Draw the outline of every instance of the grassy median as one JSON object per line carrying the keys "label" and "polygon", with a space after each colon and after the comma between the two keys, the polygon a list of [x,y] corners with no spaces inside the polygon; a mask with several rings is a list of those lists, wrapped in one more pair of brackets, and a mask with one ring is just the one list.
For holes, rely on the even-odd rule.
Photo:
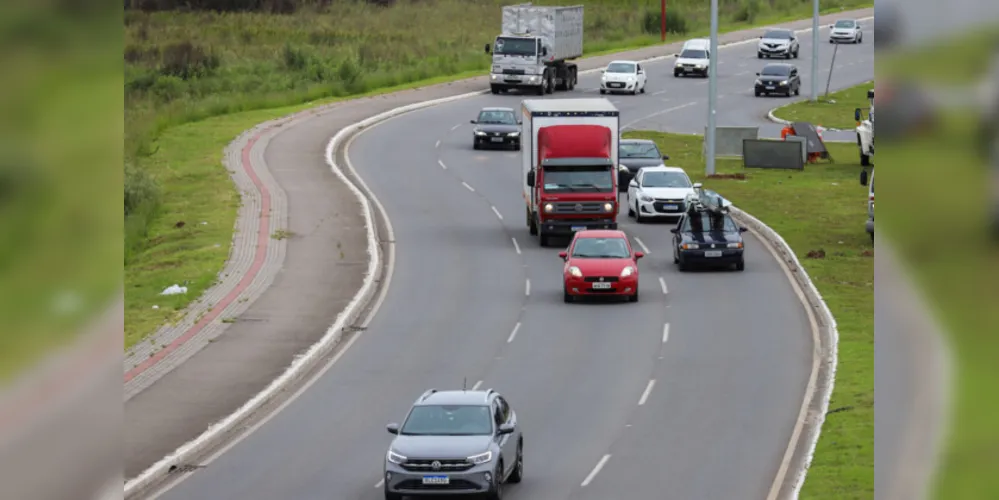
{"label": "grassy median", "polygon": [[871,82],[852,87],[821,97],[814,102],[808,100],[781,107],[774,111],[775,117],[795,122],[807,122],[829,128],[848,130],[856,127],[854,116],[855,109],[860,108],[865,119],[867,118],[870,103],[867,98],[867,91],[874,88],[874,83]]}
{"label": "grassy median", "polygon": [[703,136],[639,131],[624,133],[626,137],[654,139],[663,152],[670,155],[669,165],[683,167],[694,181],[718,192],[777,231],[790,245],[816,285],[838,322],[840,340],[837,379],[830,406],[831,413],[827,418],[814,460],[801,494],[802,499],[871,499],[874,491],[874,275],[874,247],[863,226],[866,219],[866,188],[859,184],[859,173],[863,167],[856,163],[855,144],[826,144],[835,158],[851,158],[848,162],[808,164],[802,172],[743,168],[741,160],[719,159],[716,163],[716,174],[744,174],[744,179],[727,176],[704,178]]}
{"label": "grassy median", "polygon": [[[333,100],[433,84],[483,73],[489,66],[481,47],[496,34],[501,6],[516,2],[496,0],[434,0],[417,2],[396,2],[386,7],[360,2],[339,2],[317,8],[314,2],[283,2],[289,5],[305,4],[293,13],[165,11],[150,13],[127,9],[125,13],[125,222],[126,350],[164,324],[179,319],[187,305],[215,282],[229,252],[239,196],[221,164],[223,147],[240,133],[262,121]],[[659,7],[618,0],[602,0],[586,3],[586,55],[659,44]],[[739,0],[721,3],[722,32],[755,26],[810,16],[811,3],[795,0],[759,1]],[[667,17],[671,41],[705,34],[708,25],[707,4],[692,0],[671,1]],[[870,1],[838,0],[824,3],[824,11],[869,7]],[[174,283],[189,287],[186,295],[163,297],[158,293]],[[458,29],[440,29],[446,19],[462,19]],[[549,4],[576,4],[568,0],[558,0]]]}

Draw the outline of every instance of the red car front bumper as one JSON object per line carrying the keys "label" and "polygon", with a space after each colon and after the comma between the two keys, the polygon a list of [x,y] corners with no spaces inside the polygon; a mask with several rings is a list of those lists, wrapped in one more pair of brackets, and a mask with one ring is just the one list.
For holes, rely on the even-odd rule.
{"label": "red car front bumper", "polygon": [[578,278],[570,275],[564,278],[564,287],[567,294],[574,296],[630,296],[635,294],[638,289],[638,275],[634,274],[626,278],[612,277],[604,277],[604,281],[599,281],[599,277],[588,277],[586,276]]}

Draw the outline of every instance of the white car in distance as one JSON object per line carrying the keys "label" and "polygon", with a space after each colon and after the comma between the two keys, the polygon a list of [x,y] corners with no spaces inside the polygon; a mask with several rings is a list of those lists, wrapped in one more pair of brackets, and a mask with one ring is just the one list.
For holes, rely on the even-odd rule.
{"label": "white car in distance", "polygon": [[618,61],[612,61],[605,69],[601,70],[602,74],[599,91],[601,94],[621,92],[634,95],[640,92],[645,93],[647,82],[647,76],[645,71],[641,64],[635,61],[620,60]]}
{"label": "white car in distance", "polygon": [[642,167],[629,185],[627,195],[628,215],[640,223],[653,218],[678,218],[686,211],[685,198],[689,195],[694,193],[694,185],[682,168],[666,166]]}
{"label": "white car in distance", "polygon": [[710,65],[710,42],[706,40],[697,39],[686,42],[682,50],[677,56],[673,71],[674,77],[685,76],[689,74],[694,75],[699,75],[703,77],[708,77]]}
{"label": "white car in distance", "polygon": [[830,44],[837,43],[862,43],[863,36],[861,24],[858,21],[850,19],[840,20],[830,26],[831,31],[829,41]]}

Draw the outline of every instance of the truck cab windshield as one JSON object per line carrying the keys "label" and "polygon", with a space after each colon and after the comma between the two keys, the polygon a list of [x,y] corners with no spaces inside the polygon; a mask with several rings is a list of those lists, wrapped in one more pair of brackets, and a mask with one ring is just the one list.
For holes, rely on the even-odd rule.
{"label": "truck cab windshield", "polygon": [[543,169],[543,184],[545,192],[611,192],[613,188],[613,177],[609,168],[605,167],[560,167],[548,166]]}
{"label": "truck cab windshield", "polygon": [[729,215],[715,215],[708,213],[701,212],[686,217],[681,231],[688,233],[727,232],[738,232],[739,228]]}
{"label": "truck cab windshield", "polygon": [[536,40],[531,38],[513,38],[501,37],[496,39],[493,53],[499,55],[535,56],[537,45]]}

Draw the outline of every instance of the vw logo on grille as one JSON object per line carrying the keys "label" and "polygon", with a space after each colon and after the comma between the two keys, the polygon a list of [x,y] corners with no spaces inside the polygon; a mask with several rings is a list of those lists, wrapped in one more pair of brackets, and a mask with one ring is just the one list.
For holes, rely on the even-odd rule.
{"label": "vw logo on grille", "polygon": [[604,277],[599,277],[598,281],[602,282],[604,281]]}
{"label": "vw logo on grille", "polygon": [[441,469],[442,465],[440,461],[436,461],[436,460],[431,463],[431,468],[436,471]]}
{"label": "vw logo on grille", "polygon": [[576,204],[575,207],[575,211],[580,212],[582,211],[583,207],[581,204]]}

